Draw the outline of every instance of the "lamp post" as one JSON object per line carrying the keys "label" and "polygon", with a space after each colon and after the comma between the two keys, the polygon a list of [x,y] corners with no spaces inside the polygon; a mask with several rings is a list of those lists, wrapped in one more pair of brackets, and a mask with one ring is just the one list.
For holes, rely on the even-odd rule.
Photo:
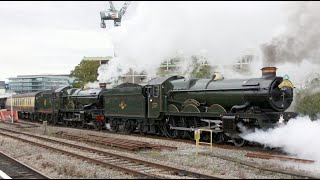
{"label": "lamp post", "polygon": [[11,94],[11,121],[13,125],[13,94]]}

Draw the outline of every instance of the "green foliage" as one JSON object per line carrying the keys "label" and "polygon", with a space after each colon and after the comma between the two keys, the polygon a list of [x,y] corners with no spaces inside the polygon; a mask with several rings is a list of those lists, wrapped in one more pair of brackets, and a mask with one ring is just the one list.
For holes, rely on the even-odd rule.
{"label": "green foliage", "polygon": [[301,113],[301,114],[310,116],[310,118],[315,119],[317,118],[317,116],[320,112],[320,93],[317,93],[309,95],[304,95],[306,94],[305,91],[300,91],[299,93],[298,91],[296,98],[297,103],[295,109],[295,111]]}
{"label": "green foliage", "polygon": [[314,75],[313,73],[311,78],[310,76],[306,82],[306,86],[302,89],[297,92],[296,93],[296,102],[295,111],[304,115],[306,115],[310,116],[310,118],[314,119],[319,118],[320,110],[320,74],[315,73]]}
{"label": "green foliage", "polygon": [[83,87],[86,83],[96,81],[98,76],[98,72],[97,72],[100,65],[98,61],[88,61],[82,60],[79,65],[76,66],[74,70],[71,71],[70,77],[72,77],[76,78],[76,80],[73,84],[73,87],[79,88]]}
{"label": "green foliage", "polygon": [[193,70],[191,74],[191,77],[196,78],[210,78],[211,74],[211,66],[209,65],[203,65],[197,64]]}
{"label": "green foliage", "polygon": [[210,78],[212,74],[211,73],[211,66],[206,62],[208,61],[206,61],[202,63],[199,62],[199,57],[195,56],[192,56],[192,66],[194,67],[190,75],[191,75],[192,78]]}
{"label": "green foliage", "polygon": [[170,75],[170,71],[164,70],[164,69],[160,67],[157,73],[157,76],[164,77],[166,77]]}

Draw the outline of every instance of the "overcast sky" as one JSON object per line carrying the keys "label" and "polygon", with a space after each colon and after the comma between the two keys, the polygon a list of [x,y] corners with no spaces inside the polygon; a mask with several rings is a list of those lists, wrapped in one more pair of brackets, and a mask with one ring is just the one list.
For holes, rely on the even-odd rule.
{"label": "overcast sky", "polygon": [[[47,1],[43,2],[18,2],[8,1],[10,2],[0,1],[0,49],[1,67],[0,80],[7,80],[7,78],[19,75],[44,74],[68,74],[81,61],[84,56],[107,56],[113,54],[112,45],[110,41],[110,36],[106,29],[100,29],[100,11],[105,10],[107,6],[107,1],[85,1],[71,2],[73,1],[51,2]],[[124,19],[128,18],[133,14],[139,2],[132,2]],[[276,10],[270,13],[271,16],[275,17],[280,8],[273,4]],[[273,18],[268,24],[278,24],[277,19]],[[121,7],[124,2],[114,2],[117,8]],[[256,9],[253,3],[247,11]],[[266,4],[259,4],[260,8]],[[112,24],[108,24],[110,29]],[[165,13],[165,7],[162,12]],[[198,9],[195,13],[199,13]]]}
{"label": "overcast sky", "polygon": [[[106,10],[107,1],[73,2],[64,1],[60,2],[20,2],[9,1],[11,2],[0,1],[0,49],[1,67],[0,80],[5,80],[10,77],[18,75],[43,74],[68,74],[81,60],[85,56],[105,56],[112,55],[111,43],[106,29],[100,28],[100,11]],[[122,6],[123,2],[115,2],[115,7]],[[130,14],[129,8],[127,13]]]}

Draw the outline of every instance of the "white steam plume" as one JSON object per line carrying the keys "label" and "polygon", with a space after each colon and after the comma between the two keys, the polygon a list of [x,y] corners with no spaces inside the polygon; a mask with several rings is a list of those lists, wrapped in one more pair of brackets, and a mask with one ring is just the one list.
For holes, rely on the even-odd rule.
{"label": "white steam plume", "polygon": [[162,61],[174,57],[190,57],[193,55],[198,55],[205,51],[210,64],[214,65],[221,64],[233,64],[246,48],[259,47],[259,44],[271,38],[273,32],[278,31],[274,27],[279,26],[284,18],[284,13],[281,12],[281,6],[286,3],[272,2],[132,2],[138,4],[135,13],[122,22],[122,26],[113,28],[109,32],[114,44],[117,57],[115,61],[119,65],[110,65],[107,70],[99,73],[98,81],[111,81],[115,78],[112,75],[118,76],[118,73],[108,73],[108,71],[115,72],[112,68],[129,69],[126,67],[134,67],[136,72],[145,71],[150,77],[155,75],[156,69]]}
{"label": "white steam plume", "polygon": [[264,130],[257,130],[257,129],[253,132],[245,132],[239,136],[243,138],[250,141],[259,143],[264,145],[267,147],[277,148],[281,148],[285,152],[291,155],[306,159],[314,160],[317,162],[312,165],[304,168],[308,170],[319,171],[320,169],[320,142],[317,137],[320,137],[320,120],[313,121],[308,117],[299,117],[290,120],[286,125],[282,125],[272,129]]}

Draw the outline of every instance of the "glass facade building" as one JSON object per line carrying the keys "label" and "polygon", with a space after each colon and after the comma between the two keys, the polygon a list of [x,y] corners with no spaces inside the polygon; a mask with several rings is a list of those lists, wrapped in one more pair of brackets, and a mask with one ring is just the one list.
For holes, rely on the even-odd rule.
{"label": "glass facade building", "polygon": [[18,75],[17,77],[13,77],[9,78],[9,90],[10,90],[19,94],[26,93],[41,91],[46,90],[54,90],[58,88],[71,85],[74,81],[74,78],[70,78],[69,75]]}

